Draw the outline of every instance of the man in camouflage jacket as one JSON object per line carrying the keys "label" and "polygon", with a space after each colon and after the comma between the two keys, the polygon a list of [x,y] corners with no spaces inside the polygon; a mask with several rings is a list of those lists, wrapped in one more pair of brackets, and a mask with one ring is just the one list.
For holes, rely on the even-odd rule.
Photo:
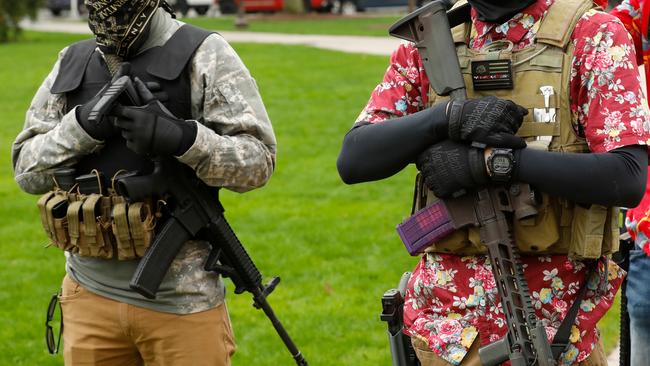
{"label": "man in camouflage jacket", "polygon": [[[16,182],[25,192],[36,194],[53,189],[53,171],[70,166],[82,175],[99,160],[130,164],[146,155],[168,155],[193,169],[198,178],[210,186],[224,187],[237,192],[244,192],[264,185],[274,169],[276,146],[274,133],[254,80],[236,53],[221,36],[192,27],[172,18],[169,6],[162,0],[137,0],[101,1],[85,0],[89,11],[89,24],[96,38],[75,44],[62,50],[55,65],[38,90],[27,112],[24,127],[13,144],[12,155]],[[235,349],[230,323],[224,300],[224,286],[219,276],[202,270],[210,248],[207,242],[191,239],[183,247],[171,266],[155,299],[146,299],[129,288],[129,281],[139,260],[121,260],[91,257],[66,252],[66,272],[60,297],[65,322],[64,357],[66,364],[101,365],[230,365],[230,358]],[[176,116],[162,120],[154,118],[148,121],[158,125],[152,134],[140,138],[136,120],[134,129],[128,118],[148,117],[146,109],[134,114],[125,113],[116,125],[99,126],[88,122],[88,110],[94,105],[122,61],[131,61],[135,75],[146,82],[155,81],[168,101],[164,103]],[[111,144],[124,145],[126,141],[125,155],[107,156]],[[160,137],[154,132],[162,127],[176,133]],[[110,178],[116,168],[102,173]],[[186,106],[177,100],[187,100]]]}

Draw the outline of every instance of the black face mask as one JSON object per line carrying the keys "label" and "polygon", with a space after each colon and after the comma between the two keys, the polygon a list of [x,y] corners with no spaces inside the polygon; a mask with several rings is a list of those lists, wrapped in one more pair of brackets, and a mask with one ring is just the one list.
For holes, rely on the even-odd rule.
{"label": "black face mask", "polygon": [[98,47],[105,53],[118,56],[123,58],[127,58],[135,53],[146,39],[148,32],[151,18],[161,3],[161,0],[84,0],[88,10],[88,25],[95,35]]}
{"label": "black face mask", "polygon": [[477,11],[479,20],[491,23],[501,24],[507,21],[527,7],[537,2],[537,0],[468,0],[469,4]]}

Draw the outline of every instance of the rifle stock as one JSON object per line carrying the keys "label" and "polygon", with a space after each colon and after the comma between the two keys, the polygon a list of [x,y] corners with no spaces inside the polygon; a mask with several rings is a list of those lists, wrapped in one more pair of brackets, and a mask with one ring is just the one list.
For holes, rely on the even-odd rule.
{"label": "rifle stock", "polygon": [[[464,80],[460,71],[460,66],[457,57],[449,57],[456,54],[456,48],[450,30],[452,26],[459,24],[465,13],[469,11],[469,4],[461,6],[447,14],[448,2],[438,1],[433,1],[399,20],[388,30],[390,35],[413,42],[421,55],[426,73],[435,92],[440,95],[449,95],[455,99],[466,99],[466,94]],[[458,70],[457,74],[452,70]]]}

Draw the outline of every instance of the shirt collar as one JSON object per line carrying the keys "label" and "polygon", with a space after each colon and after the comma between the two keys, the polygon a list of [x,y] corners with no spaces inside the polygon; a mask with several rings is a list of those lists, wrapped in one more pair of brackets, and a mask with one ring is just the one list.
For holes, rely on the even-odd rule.
{"label": "shirt collar", "polygon": [[509,40],[515,45],[515,49],[520,49],[528,45],[530,42],[522,42],[528,39],[532,39],[536,30],[535,24],[545,15],[549,7],[553,4],[555,0],[539,0],[514,16],[508,21],[502,24],[498,24],[485,22],[478,19],[478,15],[474,8],[471,9],[471,17],[473,25],[477,33],[472,42],[472,48],[480,48],[497,40]]}
{"label": "shirt collar", "polygon": [[143,52],[151,48],[164,45],[166,42],[180,26],[179,22],[172,18],[170,14],[166,12],[163,8],[158,8],[152,17],[148,38],[140,48],[137,53]]}

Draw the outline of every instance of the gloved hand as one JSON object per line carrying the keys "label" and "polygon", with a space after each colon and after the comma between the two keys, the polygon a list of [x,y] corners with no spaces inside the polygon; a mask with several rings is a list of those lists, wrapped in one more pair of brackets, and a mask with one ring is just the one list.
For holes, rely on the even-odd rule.
{"label": "gloved hand", "polygon": [[422,175],[426,186],[438,197],[443,198],[460,195],[468,190],[480,187],[487,184],[489,180],[485,164],[483,149],[474,148],[468,144],[445,140],[432,146],[419,155],[416,164]]}
{"label": "gloved hand", "polygon": [[117,106],[112,113],[118,117],[115,123],[125,140],[128,148],[139,154],[156,156],[183,155],[195,141],[197,131],[196,122],[179,119],[174,116],[158,101],[154,99],[145,105],[137,107],[129,106]]}
{"label": "gloved hand", "polygon": [[76,119],[84,130],[93,138],[99,140],[104,140],[117,134],[118,130],[113,124],[113,118],[105,117],[97,122],[92,122],[88,121],[90,113],[103,96],[104,97],[110,86],[123,76],[129,75],[130,69],[130,63],[123,63],[113,77],[111,81],[102,88],[94,97],[84,104],[77,107],[75,110]]}
{"label": "gloved hand", "polygon": [[[161,85],[157,82],[148,82],[144,83],[138,77],[134,77],[134,85],[144,105],[154,99],[159,101],[163,103],[167,101],[169,98],[168,94],[162,89]],[[146,89],[149,93],[146,93],[145,90]]]}
{"label": "gloved hand", "polygon": [[449,123],[449,138],[455,141],[479,142],[492,147],[517,148],[523,148],[527,145],[522,138],[514,135],[522,124],[524,116],[528,113],[527,109],[516,104],[511,101],[490,96],[481,98],[462,101],[451,101],[447,111]]}

